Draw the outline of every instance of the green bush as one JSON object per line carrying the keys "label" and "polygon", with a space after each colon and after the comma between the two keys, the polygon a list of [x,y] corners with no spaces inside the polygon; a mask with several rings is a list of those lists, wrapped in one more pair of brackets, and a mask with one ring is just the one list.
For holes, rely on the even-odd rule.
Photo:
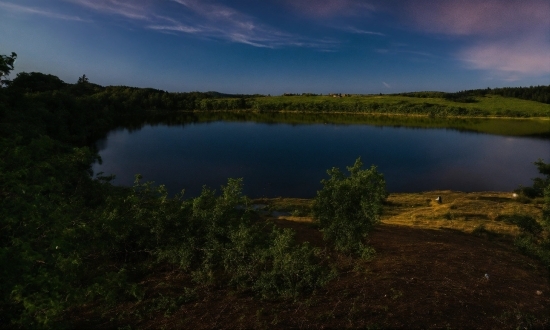
{"label": "green bush", "polygon": [[275,296],[292,297],[296,297],[301,294],[308,293],[319,287],[322,287],[334,274],[330,273],[327,268],[322,263],[323,259],[320,256],[320,249],[311,247],[307,242],[299,245],[294,242],[294,233],[291,229],[278,230],[275,227],[270,236],[269,245],[264,249],[260,261],[263,269],[254,284],[254,289],[265,297]]}
{"label": "green bush", "polygon": [[520,196],[525,196],[529,198],[543,197],[546,189],[550,184],[550,164],[545,163],[542,159],[538,159],[534,164],[537,168],[540,174],[544,175],[546,177],[538,177],[533,179],[533,186],[529,187],[524,187],[520,186],[515,192],[520,194]]}
{"label": "green bush", "polygon": [[543,213],[543,222],[546,228],[550,228],[550,185],[549,183],[544,192],[545,201]]}
{"label": "green bush", "polygon": [[533,187],[527,187],[537,194],[532,197],[544,196],[544,202],[542,218],[542,225],[533,218],[529,216],[519,215],[515,215],[504,217],[504,220],[515,224],[522,229],[523,233],[515,240],[515,244],[522,253],[538,258],[546,267],[550,268],[550,234],[549,236],[550,227],[550,164],[545,164],[540,158],[535,164],[538,168],[540,173],[546,175],[546,178],[535,178]]}
{"label": "green bush", "polygon": [[501,220],[508,223],[516,225],[524,232],[534,235],[538,235],[542,232],[543,228],[536,219],[528,215],[516,214],[511,215],[503,215],[499,216],[496,220]]}
{"label": "green bush", "polygon": [[383,202],[387,196],[384,177],[374,166],[366,170],[362,169],[363,164],[359,157],[353,166],[347,168],[351,175],[345,176],[337,167],[327,171],[330,176],[329,180],[322,180],[323,188],[317,192],[313,208],[314,219],[318,222],[323,233],[324,239],[332,243],[336,250],[361,255],[372,255],[372,252],[363,243],[369,232],[380,220]]}
{"label": "green bush", "polygon": [[242,179],[229,179],[227,186],[222,187],[222,192],[219,196],[212,190],[205,187],[199,197],[183,202],[178,215],[163,219],[155,232],[162,233],[160,240],[163,244],[156,246],[156,254],[160,261],[166,261],[178,265],[192,274],[194,281],[201,285],[226,285],[251,289],[264,297],[289,296],[295,297],[300,294],[310,292],[324,284],[331,277],[318,249],[313,248],[307,244],[296,244],[292,230],[265,229],[267,223],[255,219],[253,212],[246,207],[248,200],[242,194]]}

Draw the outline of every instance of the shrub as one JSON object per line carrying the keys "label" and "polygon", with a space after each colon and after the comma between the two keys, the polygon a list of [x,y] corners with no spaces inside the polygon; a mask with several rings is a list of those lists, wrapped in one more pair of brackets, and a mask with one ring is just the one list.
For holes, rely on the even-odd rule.
{"label": "shrub", "polygon": [[[522,253],[536,257],[547,267],[550,268],[550,238],[548,234],[550,227],[550,164],[545,164],[540,160],[534,163],[538,168],[540,173],[548,176],[544,179],[538,178],[534,180],[533,190],[541,190],[544,197],[544,203],[542,219],[542,227],[536,220],[529,216],[513,215],[508,217],[505,221],[510,221],[516,224],[525,232],[516,239],[515,244]],[[537,237],[544,229],[545,234]]]}
{"label": "shrub", "polygon": [[550,164],[544,163],[543,159],[540,159],[533,163],[537,166],[538,172],[546,177],[538,177],[533,179],[533,187],[520,187],[514,191],[516,192],[529,198],[543,197],[546,189],[550,184]]}
{"label": "shrub", "polygon": [[246,207],[248,200],[242,193],[242,179],[229,179],[227,185],[222,188],[220,195],[205,187],[200,196],[183,202],[180,213],[169,218],[163,217],[159,226],[164,229],[154,231],[161,234],[156,251],[159,260],[172,263],[191,273],[194,281],[201,285],[228,285],[243,288],[248,288],[265,297],[274,297],[278,296],[293,297],[312,291],[330,279],[330,274],[319,251],[306,243],[296,244],[292,230],[266,230],[265,223],[254,219],[254,214]]}
{"label": "shrub", "polygon": [[319,223],[325,240],[331,242],[337,251],[348,252],[363,255],[372,255],[372,251],[363,251],[367,248],[362,244],[369,232],[380,220],[383,202],[387,196],[384,177],[374,166],[366,170],[362,169],[363,164],[359,157],[353,166],[347,168],[351,175],[346,177],[337,167],[327,171],[330,176],[329,180],[322,180],[323,188],[317,194],[313,208],[314,219]]}
{"label": "shrub", "polygon": [[529,233],[533,235],[539,235],[543,229],[541,225],[532,217],[528,215],[516,214],[511,215],[502,215],[497,218],[497,220],[501,220],[508,223],[516,225],[524,232]]}
{"label": "shrub", "polygon": [[550,185],[549,183],[545,190],[544,197],[545,195],[545,204],[543,212],[543,222],[545,225],[545,227],[549,228],[550,226]]}
{"label": "shrub", "polygon": [[275,227],[270,236],[269,246],[263,251],[261,259],[265,265],[263,270],[254,284],[254,289],[265,297],[275,296],[292,297],[296,297],[301,294],[311,292],[317,288],[322,286],[333,277],[334,274],[330,273],[327,268],[323,265],[320,256],[320,249],[311,247],[307,242],[299,245],[294,242],[294,233],[291,229],[278,230]]}

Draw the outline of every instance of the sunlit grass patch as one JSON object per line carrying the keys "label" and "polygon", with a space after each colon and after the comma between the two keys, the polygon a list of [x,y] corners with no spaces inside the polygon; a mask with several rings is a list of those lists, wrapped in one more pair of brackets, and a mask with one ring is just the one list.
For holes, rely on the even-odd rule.
{"label": "sunlit grass patch", "polygon": [[[431,192],[410,194],[391,194],[388,199],[388,205],[382,218],[382,223],[429,228],[447,228],[470,232],[474,231],[476,227],[483,226],[487,230],[502,234],[515,236],[520,232],[517,225],[498,220],[504,215],[521,214],[529,215],[535,218],[540,218],[541,210],[536,204],[523,204],[513,198],[511,193],[491,192],[469,193],[446,191]],[[434,199],[441,195],[443,203],[439,204]]]}
{"label": "sunlit grass patch", "polygon": [[[530,203],[523,203],[514,198],[511,192],[479,192],[469,193],[449,191],[432,191],[434,192],[411,193],[398,193],[390,194],[385,204],[381,223],[430,229],[451,229],[471,233],[482,226],[485,230],[504,235],[517,236],[521,232],[517,225],[509,221],[502,220],[517,213],[537,219],[541,217],[541,201],[534,200]],[[313,218],[309,212],[314,200],[304,199],[282,198],[266,199],[255,199],[253,202],[268,205],[268,209],[275,212],[273,218],[286,220],[301,223],[313,223]],[[443,199],[441,204],[434,200],[439,196]]]}

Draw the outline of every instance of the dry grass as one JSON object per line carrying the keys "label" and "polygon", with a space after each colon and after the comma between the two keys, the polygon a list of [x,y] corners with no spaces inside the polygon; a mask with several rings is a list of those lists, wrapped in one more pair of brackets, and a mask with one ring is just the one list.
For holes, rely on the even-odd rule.
{"label": "dry grass", "polygon": [[[510,236],[516,236],[519,232],[518,226],[497,220],[502,215],[510,215],[516,213],[530,215],[539,220],[542,212],[542,205],[535,203],[523,203],[514,198],[510,192],[479,192],[469,193],[449,191],[433,191],[420,193],[395,193],[389,195],[381,222],[387,224],[413,227],[427,229],[451,229],[469,233],[482,226],[487,230],[499,234]],[[310,210],[313,200],[304,199],[276,198],[274,199],[257,199],[252,202],[268,205],[270,210],[287,212],[291,214],[276,215],[274,218],[298,222],[313,222]],[[434,200],[439,196],[443,199],[441,205]]]}
{"label": "dry grass", "polygon": [[[513,198],[511,193],[499,192],[484,192],[468,193],[448,191],[435,191],[433,192],[406,194],[391,194],[387,200],[388,205],[382,218],[382,223],[436,229],[453,229],[471,233],[476,228],[483,226],[488,230],[496,233],[514,236],[519,233],[517,226],[499,221],[499,216],[517,213],[530,215],[537,219],[541,217],[541,206],[537,204],[528,204],[522,203]],[[443,199],[441,205],[434,200],[439,196]]]}

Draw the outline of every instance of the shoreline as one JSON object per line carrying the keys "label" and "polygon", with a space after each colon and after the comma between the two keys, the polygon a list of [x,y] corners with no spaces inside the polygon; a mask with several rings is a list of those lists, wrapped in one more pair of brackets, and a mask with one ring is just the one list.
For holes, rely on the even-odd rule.
{"label": "shoreline", "polygon": [[152,114],[170,114],[179,113],[200,114],[223,113],[254,114],[311,114],[334,115],[351,115],[364,116],[381,117],[385,116],[390,117],[419,118],[442,119],[496,119],[519,120],[546,120],[550,121],[550,117],[520,117],[498,116],[456,116],[452,115],[440,116],[432,116],[429,114],[413,114],[399,113],[357,112],[335,111],[312,111],[290,110],[279,110],[267,111],[247,109],[238,109],[234,110],[160,110],[149,110],[148,112]]}

